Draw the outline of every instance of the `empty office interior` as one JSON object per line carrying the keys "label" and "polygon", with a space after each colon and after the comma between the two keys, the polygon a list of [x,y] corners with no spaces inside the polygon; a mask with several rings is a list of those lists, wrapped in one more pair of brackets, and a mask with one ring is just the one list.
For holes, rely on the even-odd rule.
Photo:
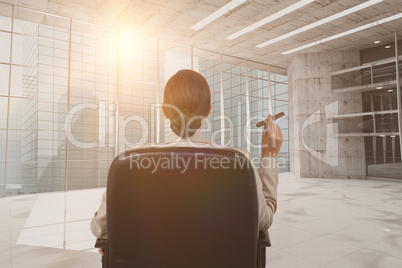
{"label": "empty office interior", "polygon": [[178,70],[191,69],[204,76],[210,88],[212,108],[200,131],[215,144],[250,151],[250,159],[258,166],[261,154],[261,137],[263,130],[254,126],[270,114],[286,113],[275,123],[282,129],[283,141],[279,156],[278,209],[270,232],[272,247],[267,249],[267,267],[402,267],[402,258],[398,252],[402,249],[402,95],[402,2],[398,0],[310,0],[260,1],[256,0],[154,1],[53,1],[0,0],[0,215],[0,262],[6,267],[100,267],[100,256],[93,247],[96,239],[91,233],[89,226],[107,184],[109,168],[116,156],[128,149],[150,144],[164,143],[171,134],[170,123],[161,110],[165,84]]}
{"label": "empty office interior", "polygon": [[[283,111],[287,114],[287,83],[286,68],[279,73],[270,72],[269,65],[204,50],[193,47],[114,29],[48,14],[39,22],[27,19],[36,17],[36,11],[14,6],[14,19],[11,14],[12,6],[4,5],[10,12],[8,17],[2,16],[2,46],[9,48],[1,52],[2,81],[3,85],[1,98],[2,110],[2,174],[1,190],[3,196],[42,192],[105,187],[110,163],[121,151],[139,144],[163,142],[170,133],[170,124],[159,110],[156,103],[163,98],[163,88],[168,79],[180,69],[194,69],[205,77],[210,85],[213,109],[204,131],[207,136],[220,129],[224,135],[214,135],[216,143],[251,151],[254,157],[259,156],[260,135],[255,131],[248,137],[255,146],[247,148],[247,142],[243,136],[246,121],[269,113],[268,103],[272,104],[272,112],[277,113]],[[285,140],[281,154],[285,160],[280,171],[289,171],[288,131],[288,119],[282,119],[279,124],[284,132]],[[71,129],[65,130],[65,119],[71,117]],[[144,122],[149,126],[145,132]],[[270,87],[272,99],[268,97]],[[130,119],[133,114],[139,117]]]}

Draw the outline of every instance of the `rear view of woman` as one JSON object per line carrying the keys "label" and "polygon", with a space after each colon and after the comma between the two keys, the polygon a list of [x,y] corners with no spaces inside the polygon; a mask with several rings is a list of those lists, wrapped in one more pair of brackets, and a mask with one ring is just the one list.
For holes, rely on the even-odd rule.
{"label": "rear view of woman", "polygon": [[[196,72],[191,70],[181,70],[170,78],[165,87],[163,105],[162,109],[166,118],[170,120],[170,125],[172,132],[169,138],[165,141],[166,146],[207,147],[223,147],[212,143],[205,137],[204,137],[200,131],[204,121],[208,116],[211,110],[211,102],[210,89],[207,82],[203,76]],[[277,207],[277,195],[278,175],[277,158],[283,139],[280,128],[273,122],[270,114],[268,117],[269,125],[265,127],[262,135],[260,168],[255,172],[259,207],[259,227],[260,231],[265,231],[269,228],[273,221],[273,217]],[[106,192],[103,196],[100,207],[91,223],[91,230],[95,237],[103,239],[107,238],[106,227]]]}

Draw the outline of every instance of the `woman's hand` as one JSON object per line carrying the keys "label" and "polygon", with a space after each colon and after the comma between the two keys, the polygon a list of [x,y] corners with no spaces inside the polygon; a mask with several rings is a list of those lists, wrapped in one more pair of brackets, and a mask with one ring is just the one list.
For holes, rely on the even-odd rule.
{"label": "woman's hand", "polygon": [[104,255],[103,249],[101,248],[98,249],[100,255],[101,254],[102,255],[101,260],[102,263],[102,258]]}
{"label": "woman's hand", "polygon": [[262,158],[267,157],[277,157],[278,154],[280,150],[283,140],[283,138],[281,130],[275,123],[273,123],[271,114],[269,114],[268,117],[268,126],[265,124],[262,136],[261,148],[262,148],[261,156]]}

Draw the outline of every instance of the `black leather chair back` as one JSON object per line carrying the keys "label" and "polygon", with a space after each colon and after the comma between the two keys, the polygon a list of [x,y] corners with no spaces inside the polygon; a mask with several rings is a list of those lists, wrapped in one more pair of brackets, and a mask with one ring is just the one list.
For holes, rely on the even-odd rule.
{"label": "black leather chair back", "polygon": [[[253,167],[244,155],[233,149],[172,147],[154,148],[129,149],[114,160],[110,168],[107,189],[107,230],[109,242],[109,258],[110,267],[165,268],[245,268],[256,267],[258,228],[258,205]],[[184,161],[187,166],[185,170]]]}

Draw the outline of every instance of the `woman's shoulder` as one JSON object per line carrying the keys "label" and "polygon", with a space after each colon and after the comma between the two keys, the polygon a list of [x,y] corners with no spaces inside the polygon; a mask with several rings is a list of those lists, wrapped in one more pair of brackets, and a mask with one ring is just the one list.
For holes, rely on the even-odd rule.
{"label": "woman's shoulder", "polygon": [[234,150],[239,152],[246,156],[247,158],[251,159],[251,155],[249,151],[235,147],[229,147],[222,145],[216,145],[218,144],[214,145],[215,148],[228,149]]}
{"label": "woman's shoulder", "polygon": [[[198,147],[203,148],[208,147],[212,148],[225,149],[229,149],[237,151],[244,155],[248,158],[251,159],[251,155],[249,151],[239,148],[233,147],[229,147],[222,145],[211,143],[205,144],[207,143],[197,143],[197,142],[192,144],[193,147]],[[148,143],[136,148],[156,148],[160,147],[160,148],[176,146],[183,147],[185,147],[189,145],[182,142],[180,142],[176,144],[164,143]],[[136,149],[134,148],[129,148],[132,149]]]}

